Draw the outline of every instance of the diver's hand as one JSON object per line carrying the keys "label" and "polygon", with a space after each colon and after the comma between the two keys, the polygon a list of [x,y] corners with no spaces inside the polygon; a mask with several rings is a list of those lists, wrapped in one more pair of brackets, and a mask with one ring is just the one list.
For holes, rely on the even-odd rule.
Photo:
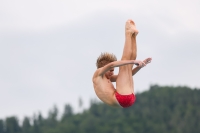
{"label": "diver's hand", "polygon": [[142,67],[146,66],[145,62],[139,60],[135,60],[134,63],[135,65],[142,68]]}
{"label": "diver's hand", "polygon": [[152,59],[150,56],[149,58],[147,58],[144,60],[143,61],[146,65],[150,63],[151,63]]}

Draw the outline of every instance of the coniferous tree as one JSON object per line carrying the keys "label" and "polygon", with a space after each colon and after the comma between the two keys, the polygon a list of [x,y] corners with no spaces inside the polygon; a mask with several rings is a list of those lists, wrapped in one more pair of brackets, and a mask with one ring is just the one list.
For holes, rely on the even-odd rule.
{"label": "coniferous tree", "polygon": [[41,113],[39,111],[38,118],[38,126],[39,124],[41,128],[44,124],[44,119]]}
{"label": "coniferous tree", "polygon": [[19,120],[15,117],[8,117],[7,119],[6,117],[5,126],[5,132],[8,133],[20,133],[21,131],[18,121]]}
{"label": "coniferous tree", "polygon": [[25,117],[22,124],[22,133],[30,133],[31,132],[31,128],[30,119],[27,117]]}
{"label": "coniferous tree", "polygon": [[35,113],[33,116],[33,123],[31,132],[34,133],[41,133],[41,128],[38,121],[37,116]]}
{"label": "coniferous tree", "polygon": [[79,103],[78,101],[79,107],[80,111],[81,110],[83,105],[83,101],[81,97],[79,97]]}
{"label": "coniferous tree", "polygon": [[4,133],[4,124],[3,120],[0,119],[0,133]]}
{"label": "coniferous tree", "polygon": [[57,125],[57,121],[58,117],[57,119],[58,115],[58,109],[55,105],[52,110],[49,111],[49,113],[47,121],[49,127],[54,127]]}
{"label": "coniferous tree", "polygon": [[66,104],[64,108],[64,112],[62,116],[61,121],[65,121],[73,115],[73,108],[70,106],[72,105]]}

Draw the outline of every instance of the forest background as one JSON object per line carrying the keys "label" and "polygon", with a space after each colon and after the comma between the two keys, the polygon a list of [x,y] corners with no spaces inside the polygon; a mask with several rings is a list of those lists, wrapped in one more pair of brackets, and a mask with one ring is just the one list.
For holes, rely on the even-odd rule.
{"label": "forest background", "polygon": [[[152,85],[149,90],[136,95],[137,96],[137,100],[134,105],[127,109],[110,107],[96,100],[91,100],[90,107],[91,108],[87,109],[80,113],[73,113],[73,107],[69,104],[65,104],[64,112],[59,119],[59,110],[54,106],[49,112],[47,118],[44,118],[41,113],[36,114],[31,117],[25,117],[21,125],[16,116],[9,117],[4,120],[0,120],[0,133],[131,133],[129,132],[136,133],[162,133],[199,133],[200,131],[200,90],[196,88],[192,89],[184,86],[179,86],[175,87],[169,86],[164,86]],[[81,107],[81,101],[80,103],[80,109]]]}

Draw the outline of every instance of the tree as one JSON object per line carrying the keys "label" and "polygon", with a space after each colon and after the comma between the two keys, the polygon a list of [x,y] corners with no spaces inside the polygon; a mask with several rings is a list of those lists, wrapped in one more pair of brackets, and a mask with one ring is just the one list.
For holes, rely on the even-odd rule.
{"label": "tree", "polygon": [[83,103],[83,101],[81,97],[79,99],[79,108],[82,109]]}
{"label": "tree", "polygon": [[4,124],[3,120],[0,120],[0,133],[5,133],[4,130]]}
{"label": "tree", "polygon": [[58,114],[58,110],[56,106],[54,105],[53,109],[49,111],[48,118],[46,122],[49,127],[55,127],[56,126],[58,121],[57,120]]}
{"label": "tree", "polygon": [[70,106],[72,105],[66,104],[64,108],[64,112],[62,116],[61,120],[64,121],[71,117],[73,114],[73,108]]}
{"label": "tree", "polygon": [[58,111],[58,107],[57,109],[56,105],[54,105],[53,109],[49,111],[48,119],[50,119],[54,121],[57,121]]}
{"label": "tree", "polygon": [[37,117],[34,113],[33,117],[33,121],[32,132],[35,133],[41,133],[41,128],[38,121]]}
{"label": "tree", "polygon": [[22,133],[29,133],[31,129],[30,119],[27,117],[25,117],[23,121],[22,128]]}
{"label": "tree", "polygon": [[44,123],[44,119],[41,113],[39,111],[38,118],[38,125],[40,125],[42,127]]}
{"label": "tree", "polygon": [[19,120],[15,117],[8,117],[7,119],[6,117],[5,127],[6,133],[20,133],[20,127],[18,121]]}

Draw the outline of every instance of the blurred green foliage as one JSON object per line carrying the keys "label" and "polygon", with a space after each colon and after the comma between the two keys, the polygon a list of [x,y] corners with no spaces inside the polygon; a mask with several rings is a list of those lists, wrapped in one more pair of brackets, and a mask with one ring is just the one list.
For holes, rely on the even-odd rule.
{"label": "blurred green foliage", "polygon": [[9,117],[4,120],[0,120],[0,133],[131,133],[196,133],[200,133],[200,89],[192,89],[187,87],[181,86],[174,87],[172,86],[164,86],[152,85],[149,90],[136,95],[137,99],[134,105],[129,108],[116,108],[108,106],[95,100],[91,100],[91,105],[89,109],[82,112],[83,113],[74,114],[72,106],[68,104],[64,106],[64,111],[60,118],[58,118],[58,110],[55,105],[52,110],[50,110],[47,118],[43,118],[43,117],[40,113],[32,118],[25,117],[21,125],[19,123],[17,117]]}

